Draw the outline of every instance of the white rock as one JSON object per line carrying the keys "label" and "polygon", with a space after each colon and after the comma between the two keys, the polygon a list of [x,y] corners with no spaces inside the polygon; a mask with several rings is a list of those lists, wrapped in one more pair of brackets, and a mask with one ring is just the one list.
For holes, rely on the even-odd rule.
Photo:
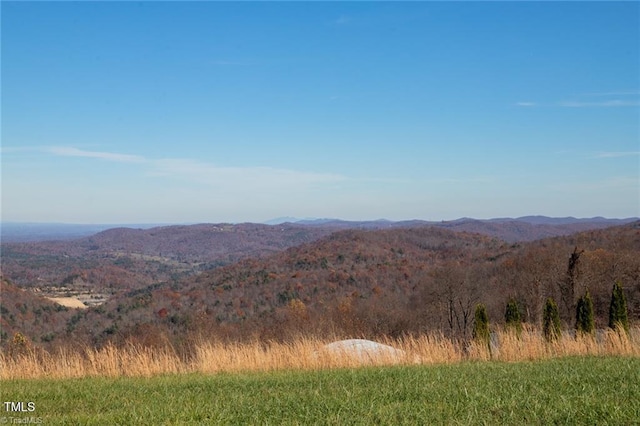
{"label": "white rock", "polygon": [[350,339],[346,340],[338,341],[323,346],[323,351],[333,356],[348,357],[356,360],[364,364],[368,364],[378,362],[390,362],[397,363],[406,359],[406,355],[404,351],[395,348],[391,346],[364,339]]}

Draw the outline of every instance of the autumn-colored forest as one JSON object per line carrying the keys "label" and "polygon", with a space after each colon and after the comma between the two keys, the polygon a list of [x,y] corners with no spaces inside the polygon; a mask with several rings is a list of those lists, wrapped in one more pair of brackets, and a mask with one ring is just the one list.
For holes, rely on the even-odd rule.
{"label": "autumn-colored forest", "polygon": [[[206,256],[208,241],[203,227],[191,250],[176,254],[148,233],[165,231],[144,230],[137,241],[109,231],[81,241],[94,255],[82,269],[63,259],[79,259],[80,255],[61,243],[2,246],[10,261],[3,260],[1,336],[4,347],[10,344],[17,331],[33,344],[47,347],[79,342],[100,347],[109,342],[119,344],[131,341],[151,346],[172,343],[178,345],[203,336],[224,340],[266,340],[285,341],[302,336],[392,337],[438,332],[455,339],[470,339],[475,306],[482,302],[487,308],[492,328],[503,326],[505,307],[511,298],[518,302],[525,322],[539,326],[544,302],[550,296],[557,301],[565,329],[573,330],[576,302],[588,288],[594,303],[596,327],[605,329],[613,284],[618,281],[625,291],[631,323],[640,323],[640,221],[625,225],[530,241],[508,242],[496,237],[429,226],[375,230],[281,227],[245,228],[241,237],[252,241],[253,251],[225,252],[226,260],[214,262]],[[73,285],[110,291],[106,303],[86,309],[64,308],[43,298],[33,289],[45,287],[37,282],[51,280]],[[106,251],[108,237],[122,246]],[[288,235],[284,240],[276,238],[277,232]],[[228,233],[227,243],[239,240]]]}

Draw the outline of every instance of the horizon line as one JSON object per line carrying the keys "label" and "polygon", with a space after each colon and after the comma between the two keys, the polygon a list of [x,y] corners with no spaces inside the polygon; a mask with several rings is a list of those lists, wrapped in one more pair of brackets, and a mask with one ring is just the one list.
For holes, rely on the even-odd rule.
{"label": "horizon line", "polygon": [[[372,219],[360,219],[356,220],[325,217],[309,218],[279,217],[270,219],[263,221],[244,221],[232,222],[226,221],[212,222],[198,221],[176,222],[113,222],[109,223],[105,222],[61,222],[57,221],[51,222],[0,220],[0,226],[12,224],[21,225],[48,225],[71,226],[185,226],[205,224],[228,224],[232,225],[249,224],[265,225],[272,226],[287,223],[295,224],[301,222],[317,222],[321,221],[334,222],[361,223],[371,223],[380,222],[397,223],[414,221],[431,222],[429,223],[450,222],[464,220],[491,221],[494,220],[519,220],[527,218],[563,219],[586,220],[594,219],[615,220],[640,220],[640,216],[615,217],[597,216],[582,217],[572,216],[557,216],[537,215],[534,214],[514,217],[508,216],[500,216],[485,218],[480,218],[467,216],[463,216],[451,219],[426,219],[414,218],[394,220],[384,218]],[[285,221],[273,224],[268,224],[281,219],[287,219]]]}

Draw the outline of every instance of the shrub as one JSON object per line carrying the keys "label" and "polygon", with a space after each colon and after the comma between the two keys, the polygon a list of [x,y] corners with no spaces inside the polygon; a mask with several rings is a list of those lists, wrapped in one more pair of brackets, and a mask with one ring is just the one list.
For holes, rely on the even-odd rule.
{"label": "shrub", "polygon": [[475,311],[475,318],[473,330],[473,338],[476,342],[487,345],[487,347],[490,347],[490,337],[489,322],[487,313],[486,308],[483,304],[477,304]]}
{"label": "shrub", "polygon": [[23,355],[29,352],[32,348],[32,344],[28,337],[23,334],[19,332],[15,332],[13,337],[9,345],[8,352],[11,355]]}
{"label": "shrub", "polygon": [[594,332],[595,328],[593,304],[589,291],[587,290],[584,296],[579,299],[576,308],[576,321],[575,328],[578,333],[587,334],[591,334]]}
{"label": "shrub", "polygon": [[552,298],[548,298],[545,305],[543,315],[543,333],[547,341],[553,341],[558,339],[561,334],[561,329],[560,320],[557,303]]}
{"label": "shrub", "polygon": [[620,327],[624,329],[628,333],[629,329],[628,316],[625,296],[623,291],[622,286],[619,282],[615,282],[613,288],[609,311],[609,327],[613,329]]}
{"label": "shrub", "polygon": [[518,303],[515,299],[511,299],[506,306],[505,317],[506,328],[510,330],[515,330],[519,335],[522,330],[522,318]]}

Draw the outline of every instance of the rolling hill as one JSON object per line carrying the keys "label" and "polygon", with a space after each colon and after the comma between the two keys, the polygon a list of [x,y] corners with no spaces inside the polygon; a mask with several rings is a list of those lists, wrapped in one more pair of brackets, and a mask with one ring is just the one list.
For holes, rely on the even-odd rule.
{"label": "rolling hill", "polygon": [[247,259],[170,283],[160,283],[119,295],[98,308],[77,312],[68,335],[96,344],[108,340],[142,339],[147,342],[204,334],[234,338],[286,339],[300,333],[325,334],[336,333],[352,336],[397,335],[437,330],[454,337],[469,337],[475,303],[485,303],[492,322],[501,323],[507,301],[512,297],[519,302],[526,322],[539,323],[542,303],[549,295],[557,300],[566,326],[572,327],[573,301],[565,301],[568,259],[579,248],[580,256],[574,287],[574,299],[588,288],[593,298],[598,327],[605,326],[611,287],[616,280],[625,287],[632,321],[640,318],[640,222],[629,225],[518,244],[510,244],[491,237],[430,227],[380,230],[347,230],[259,259]]}
{"label": "rolling hill", "polygon": [[66,286],[75,291],[88,286],[95,291],[112,293],[122,289],[130,290],[161,281],[175,280],[181,277],[234,262],[247,257],[259,257],[328,235],[332,230],[302,227],[293,225],[270,226],[255,224],[200,224],[196,225],[158,227],[147,229],[115,228],[103,231],[91,236],[73,240],[13,243],[2,243],[2,273],[15,284],[25,288],[39,288],[44,291],[51,286]]}
{"label": "rolling hill", "polygon": [[[145,230],[113,229],[72,241],[2,244],[2,276],[16,285],[11,291],[29,288],[34,291],[55,286],[58,292],[106,293],[107,302],[86,310],[69,312],[63,320],[65,326],[47,331],[30,319],[23,321],[24,331],[35,340],[79,340],[97,344],[110,340],[174,338],[204,334],[242,338],[255,337],[281,339],[299,332],[322,334],[339,331],[350,336],[392,335],[434,330],[461,337],[468,335],[475,303],[486,303],[493,322],[501,320],[505,303],[511,298],[518,299],[526,321],[538,323],[542,301],[549,296],[555,297],[562,309],[563,321],[571,327],[572,301],[567,296],[568,261],[574,251],[581,256],[572,281],[574,300],[588,287],[593,297],[599,326],[604,324],[612,283],[620,280],[626,290],[633,319],[640,318],[640,222],[527,242],[511,243],[495,237],[462,231],[465,226],[481,226],[495,234],[516,225],[509,221],[496,223],[463,220],[443,226],[391,227],[384,229],[338,229],[324,226],[229,224],[161,227]],[[3,314],[19,318],[22,311],[31,312],[43,301],[2,299]]]}

